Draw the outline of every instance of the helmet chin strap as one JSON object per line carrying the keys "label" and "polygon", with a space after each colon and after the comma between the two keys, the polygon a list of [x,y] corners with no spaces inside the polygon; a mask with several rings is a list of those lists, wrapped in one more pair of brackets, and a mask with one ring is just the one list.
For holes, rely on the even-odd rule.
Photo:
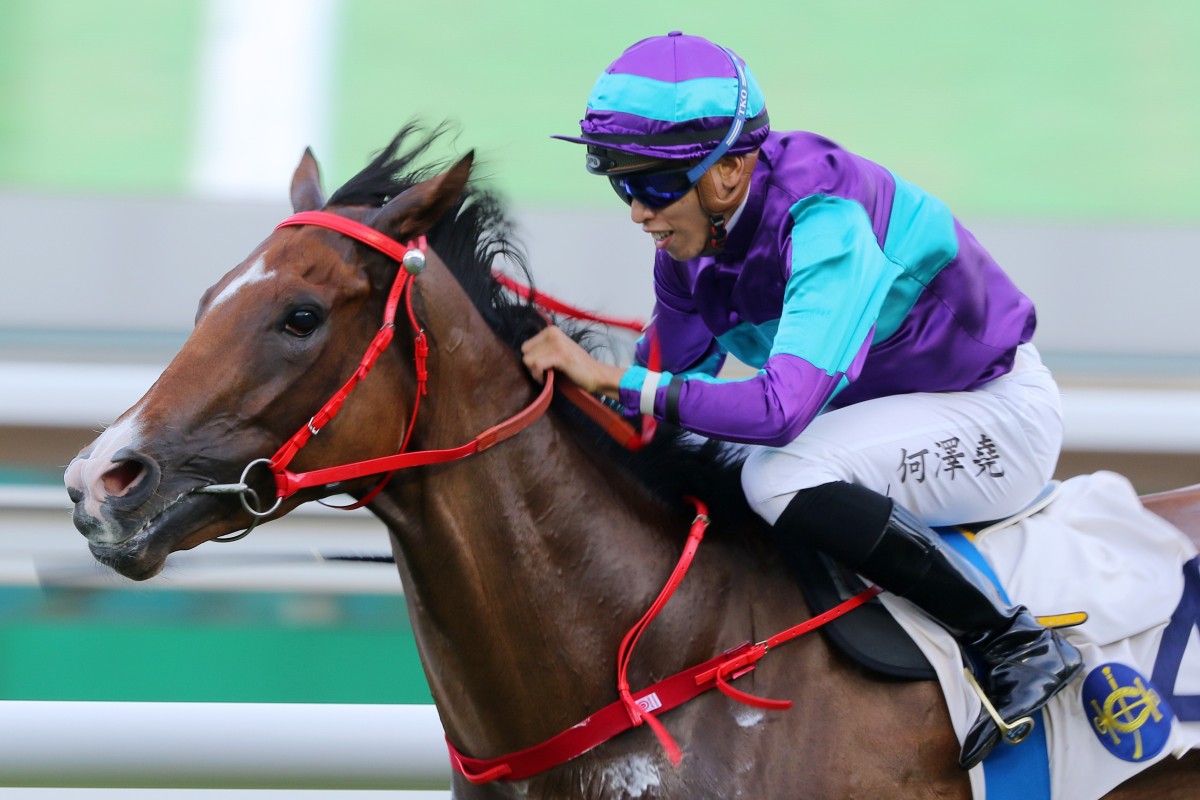
{"label": "helmet chin strap", "polygon": [[709,219],[709,235],[705,250],[700,255],[711,256],[718,254],[724,249],[728,232],[726,215],[732,213],[743,204],[749,192],[752,176],[757,160],[757,150],[742,156],[742,174],[732,196],[720,200],[716,176],[710,172],[705,174],[696,185],[697,198],[700,209]]}
{"label": "helmet chin strap", "polygon": [[[737,96],[734,117],[726,134],[716,147],[688,172],[688,178],[698,187],[704,176],[729,150],[735,143],[742,132],[746,122],[748,99],[748,83],[745,71],[735,55],[726,48],[721,48],[732,63],[737,80]],[[727,232],[725,219],[723,214],[707,212],[701,197],[701,208],[708,214],[710,222],[710,231],[708,244],[702,255],[714,255],[724,249]]]}
{"label": "helmet chin strap", "polygon": [[703,256],[712,256],[721,252],[724,248],[727,235],[726,222],[723,214],[709,214],[710,228],[708,242],[706,248],[701,254]]}
{"label": "helmet chin strap", "polygon": [[[707,243],[705,249],[701,252],[700,256],[713,256],[721,252],[724,248],[727,236],[727,225],[724,211],[713,212],[708,209],[712,207],[720,208],[721,204],[717,199],[716,194],[715,177],[707,172],[696,185],[698,203],[701,211],[709,218],[709,231]],[[706,181],[712,182],[710,186],[705,186]],[[732,207],[737,207],[735,202]]]}

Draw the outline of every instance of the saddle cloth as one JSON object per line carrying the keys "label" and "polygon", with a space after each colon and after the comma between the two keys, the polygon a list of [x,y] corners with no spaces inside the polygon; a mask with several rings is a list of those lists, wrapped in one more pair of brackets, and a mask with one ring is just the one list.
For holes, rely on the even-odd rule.
{"label": "saddle cloth", "polygon": [[[1037,616],[1085,610],[1089,619],[1081,625],[1059,631],[1081,650],[1085,663],[1082,679],[1077,679],[1051,700],[1041,717],[1049,760],[1049,796],[1055,800],[1088,800],[1098,798],[1147,767],[1172,755],[1179,757],[1200,744],[1200,563],[1194,544],[1176,528],[1143,508],[1129,481],[1113,472],[1101,472],[1064,481],[1053,500],[1032,515],[982,529],[974,538],[975,547],[1012,601],[1026,605]],[[980,709],[980,701],[965,679],[960,651],[949,635],[903,599],[885,593],[879,598],[922,651],[938,675],[956,733],[961,741]],[[1006,800],[1030,795],[987,778],[985,770],[1004,746],[970,773],[974,800]],[[1015,748],[1033,748],[1029,740]]]}

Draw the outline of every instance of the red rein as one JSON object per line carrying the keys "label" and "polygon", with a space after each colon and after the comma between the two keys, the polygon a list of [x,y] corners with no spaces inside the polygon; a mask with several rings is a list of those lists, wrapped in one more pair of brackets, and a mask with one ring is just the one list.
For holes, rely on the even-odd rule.
{"label": "red rein", "polygon": [[[411,289],[414,276],[401,267],[389,292],[383,322],[352,376],[271,458],[268,465],[275,479],[278,498],[285,498],[302,489],[381,474],[385,477],[353,508],[366,504],[380,491],[391,473],[399,469],[460,459],[481,452],[527,428],[545,412],[554,390],[554,373],[548,371],[542,392],[526,409],[456,448],[405,453],[426,388],[428,345],[412,308]],[[618,700],[565,731],[531,748],[487,761],[465,756],[447,739],[452,766],[474,784],[525,779],[584,753],[622,732],[644,723],[652,728],[675,765],[683,758],[679,747],[657,716],[715,687],[736,701],[767,709],[786,709],[792,702],[762,699],[733,688],[729,682],[753,670],[756,664],[770,649],[847,613],[880,593],[875,586],[824,613],[754,645],[747,643],[635,693],[628,684],[627,671],[638,640],[681,583],[697,551],[709,521],[705,504],[694,498],[687,498],[697,509],[682,556],[656,600],[619,645],[617,677]],[[369,372],[393,338],[395,315],[403,295],[411,327],[416,331],[415,355],[418,386],[408,427],[399,454],[301,473],[290,472],[286,467],[307,442],[335,417],[350,393]],[[325,211],[297,212],[276,227],[309,225],[333,230],[370,246],[402,264],[410,248],[361,223]],[[644,422],[641,435],[588,393],[564,381],[561,390],[628,448],[639,449],[653,434],[653,419]],[[641,322],[600,317],[535,292],[498,273],[495,277],[503,286],[548,310],[640,331]],[[658,352],[652,341],[650,368],[657,368]],[[414,245],[423,254],[427,244],[421,236]]]}

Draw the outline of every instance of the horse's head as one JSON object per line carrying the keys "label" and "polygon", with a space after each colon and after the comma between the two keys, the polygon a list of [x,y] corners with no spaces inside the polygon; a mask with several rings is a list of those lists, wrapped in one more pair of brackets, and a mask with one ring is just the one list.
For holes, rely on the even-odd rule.
{"label": "horse's head", "polygon": [[[380,326],[386,298],[399,264],[337,233],[313,227],[286,227],[275,230],[244,261],[214,284],[201,299],[193,334],[147,394],[74,459],[65,474],[76,526],[89,540],[94,557],[128,577],[141,580],[159,573],[168,554],[237,531],[254,521],[233,497],[201,491],[208,486],[238,482],[249,462],[271,456],[347,379]],[[337,417],[296,457],[296,466],[329,464],[334,450],[341,461],[379,457],[395,452],[407,421],[404,398],[395,397],[396,387],[413,383],[400,358],[387,355],[355,391]],[[422,235],[459,200],[471,169],[470,155],[444,173],[413,185],[380,205],[336,205],[327,209],[359,221],[402,243]],[[325,204],[316,161],[307,151],[294,176],[290,198],[296,211],[317,210]],[[259,497],[274,499],[270,475],[262,469],[245,477]],[[288,499],[275,515],[322,494],[315,489]]]}

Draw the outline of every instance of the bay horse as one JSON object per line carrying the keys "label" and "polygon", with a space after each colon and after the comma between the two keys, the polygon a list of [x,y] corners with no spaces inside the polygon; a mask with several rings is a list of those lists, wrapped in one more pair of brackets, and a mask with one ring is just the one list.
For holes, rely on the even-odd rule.
{"label": "bay horse", "polygon": [[[682,498],[690,493],[709,502],[712,527],[686,579],[647,631],[629,669],[629,683],[638,688],[807,618],[804,597],[741,496],[735,464],[685,437],[661,431],[655,443],[637,455],[623,452],[557,400],[551,412],[512,438],[465,460],[401,471],[368,504],[388,529],[424,670],[449,741],[469,757],[490,758],[540,743],[616,700],[617,644],[655,598],[676,562],[694,512]],[[158,574],[170,553],[234,534],[256,521],[235,497],[205,488],[245,484],[263,499],[275,494],[268,472],[246,466],[277,451],[348,378],[378,328],[398,268],[396,261],[342,234],[315,225],[279,227],[202,296],[193,333],[150,390],[72,462],[65,476],[76,522],[96,559],[135,581]],[[294,458],[296,470],[392,456],[410,433],[413,450],[452,448],[521,410],[543,391],[524,370],[516,347],[546,323],[528,303],[501,290],[491,272],[502,261],[524,268],[500,204],[487,190],[469,182],[471,155],[449,166],[427,166],[437,134],[411,124],[326,202],[315,157],[306,150],[292,180],[291,201],[296,212],[320,210],[356,221],[400,243],[427,236],[426,269],[411,282],[411,308],[428,341],[427,377],[413,363],[420,345],[402,330],[334,417]],[[966,798],[971,795],[940,690],[934,682],[880,682],[833,650],[823,636],[804,636],[765,659],[737,684],[753,694],[794,700],[789,711],[761,711],[710,691],[662,717],[684,751],[681,764],[673,766],[646,725],[633,729],[564,764],[522,781],[476,784],[454,774],[455,798]],[[1194,754],[1161,762],[1110,794],[1115,798],[1195,798],[1200,762]],[[373,476],[302,489],[268,513],[280,517],[299,504],[339,492],[366,499],[378,482]],[[1197,494],[1188,492],[1158,499],[1152,507],[1169,518],[1195,523]],[[422,382],[429,388],[414,422],[411,407]]]}

